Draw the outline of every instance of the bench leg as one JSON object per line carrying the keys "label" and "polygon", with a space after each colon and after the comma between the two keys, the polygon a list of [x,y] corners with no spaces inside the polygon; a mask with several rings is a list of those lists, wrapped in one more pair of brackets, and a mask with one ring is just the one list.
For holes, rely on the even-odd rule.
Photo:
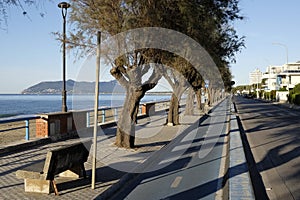
{"label": "bench leg", "polygon": [[55,180],[51,180],[51,184],[54,190],[55,195],[59,196],[58,190],[56,184]]}
{"label": "bench leg", "polygon": [[79,164],[81,165],[78,165],[74,167],[59,174],[60,177],[78,178],[84,177],[85,179],[86,177],[86,172],[84,166],[84,164]]}
{"label": "bench leg", "polygon": [[86,179],[87,178],[85,168],[83,163],[81,166],[83,174],[83,177]]}

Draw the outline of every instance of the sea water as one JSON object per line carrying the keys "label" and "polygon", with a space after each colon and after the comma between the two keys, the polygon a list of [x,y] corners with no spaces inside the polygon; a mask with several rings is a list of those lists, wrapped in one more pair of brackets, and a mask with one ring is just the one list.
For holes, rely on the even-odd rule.
{"label": "sea water", "polygon": [[[41,114],[42,113],[58,112],[61,111],[62,99],[62,95],[32,95],[10,94],[0,94],[0,118],[21,115]],[[93,109],[94,105],[94,95],[67,95],[67,104],[68,110],[80,110]],[[124,102],[125,94],[100,94],[99,97],[99,107],[111,107],[122,106]],[[146,94],[141,101],[142,104],[144,102],[170,100],[170,95],[160,95]]]}

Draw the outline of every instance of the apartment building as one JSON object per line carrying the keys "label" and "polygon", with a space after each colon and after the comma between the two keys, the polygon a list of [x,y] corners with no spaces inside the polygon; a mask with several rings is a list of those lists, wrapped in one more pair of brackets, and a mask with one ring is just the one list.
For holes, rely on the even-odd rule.
{"label": "apartment building", "polygon": [[300,82],[300,62],[295,62],[297,63],[289,63],[284,65],[283,67],[283,71],[277,74],[277,85],[281,88],[291,89],[295,87],[295,85],[299,84]]}
{"label": "apartment building", "polygon": [[262,89],[266,91],[278,90],[279,88],[278,84],[277,83],[277,75],[284,71],[283,66],[268,66],[265,73],[263,73],[262,78]]}

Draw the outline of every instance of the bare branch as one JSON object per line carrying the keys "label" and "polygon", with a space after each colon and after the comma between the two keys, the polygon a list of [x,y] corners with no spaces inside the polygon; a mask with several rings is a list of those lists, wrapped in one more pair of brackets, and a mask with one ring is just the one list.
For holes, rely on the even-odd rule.
{"label": "bare branch", "polygon": [[129,84],[127,80],[124,78],[124,74],[121,72],[124,70],[123,67],[113,67],[110,71],[111,75],[123,86],[127,88]]}

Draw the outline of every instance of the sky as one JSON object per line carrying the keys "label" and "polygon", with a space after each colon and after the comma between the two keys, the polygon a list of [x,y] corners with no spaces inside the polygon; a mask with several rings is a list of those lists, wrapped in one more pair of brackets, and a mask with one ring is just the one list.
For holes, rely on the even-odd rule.
{"label": "sky", "polygon": [[[8,15],[7,26],[4,30],[0,30],[0,94],[16,94],[33,85],[43,81],[57,81],[62,80],[62,55],[60,42],[55,39],[53,32],[62,32],[62,19],[61,10],[57,7],[58,1],[41,1],[37,9],[24,7],[28,15],[23,16],[23,10],[12,7],[8,10]],[[288,62],[296,62],[300,60],[300,11],[300,0],[240,0],[241,14],[246,18],[233,24],[239,36],[245,36],[245,46],[240,53],[236,54],[236,63],[230,65],[234,80],[237,85],[249,84],[249,73],[253,71],[257,68],[264,72],[269,65],[284,65],[287,61],[286,47],[288,50]],[[76,60],[72,52],[68,52],[67,57],[67,79],[77,80],[78,75],[86,62],[85,60]],[[107,81],[112,79],[109,73],[109,67],[102,67],[100,81]],[[42,17],[40,13],[44,13]]]}

